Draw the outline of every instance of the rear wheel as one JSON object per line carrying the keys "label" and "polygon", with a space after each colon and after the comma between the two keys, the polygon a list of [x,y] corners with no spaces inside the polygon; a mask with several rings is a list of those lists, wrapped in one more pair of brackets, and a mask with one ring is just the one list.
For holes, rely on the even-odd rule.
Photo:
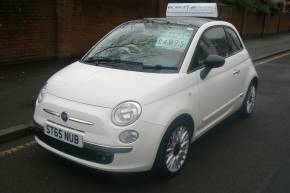
{"label": "rear wheel", "polygon": [[168,129],[165,134],[161,142],[154,166],[154,170],[159,174],[167,176],[173,176],[177,174],[183,167],[187,157],[191,141],[192,131],[190,124],[185,121],[187,120],[179,119],[174,121]]}
{"label": "rear wheel", "polygon": [[252,81],[249,87],[246,95],[242,105],[238,112],[238,116],[242,118],[246,118],[252,115],[253,113],[256,101],[256,84]]}

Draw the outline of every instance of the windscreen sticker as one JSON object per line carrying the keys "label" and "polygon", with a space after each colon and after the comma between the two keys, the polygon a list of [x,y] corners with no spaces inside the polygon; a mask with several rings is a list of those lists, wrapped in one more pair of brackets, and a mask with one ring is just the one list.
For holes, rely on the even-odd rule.
{"label": "windscreen sticker", "polygon": [[181,30],[171,29],[173,30],[168,30],[161,32],[157,39],[155,46],[155,47],[172,50],[184,50],[186,47],[191,36],[192,32],[192,30]]}

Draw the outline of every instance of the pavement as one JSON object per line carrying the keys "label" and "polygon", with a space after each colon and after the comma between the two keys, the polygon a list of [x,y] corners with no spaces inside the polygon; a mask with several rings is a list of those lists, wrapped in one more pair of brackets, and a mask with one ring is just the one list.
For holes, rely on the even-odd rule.
{"label": "pavement", "polygon": [[290,33],[286,33],[284,34],[280,34],[276,35],[266,36],[264,38],[250,39],[244,41],[245,44],[249,52],[252,59],[254,60],[258,60],[265,57],[269,56],[269,55],[289,49],[290,49]]}
{"label": "pavement", "polygon": [[[69,60],[47,61],[11,65],[0,66],[0,115],[1,119],[0,124],[0,142],[7,139],[9,135],[13,136],[15,134],[23,134],[23,129],[29,128],[32,124],[32,119],[35,101],[39,90],[48,78],[60,69],[73,62],[73,59]],[[256,60],[290,49],[290,33],[289,33],[272,36],[267,36],[263,38],[255,39],[249,39],[244,42],[253,60]]]}
{"label": "pavement", "polygon": [[191,145],[188,161],[180,175],[170,179],[161,179],[148,173],[126,174],[105,173],[77,165],[59,157],[43,149],[35,143],[32,136],[23,137],[0,145],[0,193],[50,193],[54,192],[71,193],[87,193],[96,192],[117,193],[122,192],[137,193],[290,193],[290,121],[289,117],[290,101],[290,54],[283,57],[256,66],[260,79],[256,107],[253,116],[247,119],[239,119],[234,115],[221,123]]}
{"label": "pavement", "polygon": [[32,125],[32,117],[34,108],[34,104],[38,95],[40,89],[49,77],[62,68],[69,64],[73,62],[73,60],[69,60],[47,61],[42,61],[30,63],[0,66],[0,115],[1,119],[0,124],[0,144],[3,140],[7,140],[11,136],[17,134],[23,134],[23,129],[27,128]]}

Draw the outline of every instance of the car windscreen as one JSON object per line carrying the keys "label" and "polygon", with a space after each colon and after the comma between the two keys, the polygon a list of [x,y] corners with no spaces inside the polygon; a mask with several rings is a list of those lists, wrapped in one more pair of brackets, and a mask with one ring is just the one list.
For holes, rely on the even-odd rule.
{"label": "car windscreen", "polygon": [[146,72],[167,73],[178,73],[190,43],[197,29],[198,28],[181,25],[155,22],[135,21],[137,22],[129,22],[118,27],[106,36],[97,44],[82,58],[81,62],[88,64],[111,68],[126,70]]}

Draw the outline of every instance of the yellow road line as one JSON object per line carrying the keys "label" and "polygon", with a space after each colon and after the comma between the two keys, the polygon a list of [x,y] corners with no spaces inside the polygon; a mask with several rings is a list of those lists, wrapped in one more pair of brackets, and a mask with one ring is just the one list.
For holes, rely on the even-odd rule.
{"label": "yellow road line", "polygon": [[259,62],[256,62],[255,65],[256,66],[262,65],[272,61],[275,60],[279,59],[280,58],[284,57],[290,54],[290,52],[287,52],[282,54],[266,59]]}
{"label": "yellow road line", "polygon": [[36,143],[37,142],[33,140],[33,141],[28,142],[21,145],[19,145],[15,147],[10,148],[1,152],[0,153],[0,158],[10,155],[24,149],[26,149],[30,147],[35,145]]}

